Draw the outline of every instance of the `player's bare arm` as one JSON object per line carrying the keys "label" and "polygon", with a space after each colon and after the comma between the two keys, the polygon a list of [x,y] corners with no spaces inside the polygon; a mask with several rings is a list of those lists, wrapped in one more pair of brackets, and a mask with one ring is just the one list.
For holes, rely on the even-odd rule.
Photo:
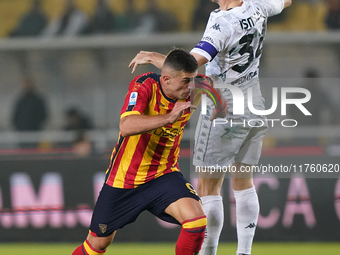
{"label": "player's bare arm", "polygon": [[177,102],[171,112],[167,114],[153,116],[141,115],[131,115],[124,117],[120,120],[120,129],[122,136],[126,137],[129,136],[141,134],[159,128],[175,123],[184,113],[188,108],[194,109],[197,107],[193,105],[192,106],[190,101],[188,102]]}
{"label": "player's bare arm", "polygon": [[132,73],[134,73],[138,65],[141,65],[152,64],[158,68],[161,69],[163,66],[164,61],[166,57],[165,55],[156,52],[140,51],[130,63],[128,67],[131,68],[132,68]]}
{"label": "player's bare arm", "polygon": [[[131,61],[128,67],[132,69],[132,73],[134,73],[139,64],[140,65],[152,64],[155,66],[160,69],[163,67],[164,59],[165,61],[166,56],[157,52],[141,51],[131,60]],[[199,54],[195,53],[190,53],[194,56],[198,63],[199,67],[200,67],[207,63],[208,61],[207,59]]]}

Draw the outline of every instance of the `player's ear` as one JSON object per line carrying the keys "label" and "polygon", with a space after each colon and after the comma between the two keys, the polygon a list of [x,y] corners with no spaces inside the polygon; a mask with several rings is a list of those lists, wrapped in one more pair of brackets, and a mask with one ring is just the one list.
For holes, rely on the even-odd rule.
{"label": "player's ear", "polygon": [[168,75],[163,75],[162,78],[163,82],[165,85],[169,85],[170,83],[170,79],[172,78]]}

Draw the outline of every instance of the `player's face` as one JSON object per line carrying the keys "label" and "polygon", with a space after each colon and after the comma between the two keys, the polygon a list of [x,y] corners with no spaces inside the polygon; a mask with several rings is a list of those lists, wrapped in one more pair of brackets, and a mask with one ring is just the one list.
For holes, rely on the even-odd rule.
{"label": "player's face", "polygon": [[197,75],[197,71],[194,73],[189,73],[181,72],[179,73],[175,76],[170,77],[169,82],[169,86],[167,86],[168,90],[168,95],[174,98],[182,100],[186,100],[190,95],[191,91],[195,88],[194,79]]}

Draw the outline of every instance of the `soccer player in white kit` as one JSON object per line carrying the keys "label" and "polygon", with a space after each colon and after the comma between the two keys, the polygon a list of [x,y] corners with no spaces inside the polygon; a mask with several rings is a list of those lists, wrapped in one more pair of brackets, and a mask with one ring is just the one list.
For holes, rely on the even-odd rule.
{"label": "soccer player in white kit", "polygon": [[[228,122],[222,125],[215,125],[209,120],[214,108],[212,103],[207,106],[207,115],[200,115],[196,129],[193,164],[197,167],[222,166],[233,166],[236,171],[232,176],[232,182],[236,206],[237,234],[238,240],[237,255],[250,254],[259,212],[259,204],[251,173],[237,174],[241,168],[250,167],[257,164],[261,155],[262,141],[267,129],[265,116],[256,115],[249,110],[247,102],[249,87],[252,91],[252,103],[255,109],[264,111],[264,100],[261,94],[259,80],[259,63],[262,52],[262,47],[266,31],[268,17],[278,14],[286,7],[291,6],[291,0],[211,0],[219,4],[220,8],[211,13],[203,37],[191,52],[201,66],[206,64],[206,75],[212,78],[215,84],[227,84],[236,86],[242,90],[245,99],[243,115],[233,114],[233,105],[232,94],[229,89],[221,89],[223,97],[227,99],[229,108],[227,118]],[[207,178],[200,172],[197,190],[203,205],[203,209],[208,219],[206,236],[200,254],[205,255],[216,255],[219,237],[222,229],[224,216],[222,198],[220,193],[224,178],[224,174]],[[157,68],[162,68],[165,56],[159,53],[141,51],[131,62],[129,67],[133,67],[132,73],[139,64],[154,64]],[[251,119],[251,126],[247,124]]]}

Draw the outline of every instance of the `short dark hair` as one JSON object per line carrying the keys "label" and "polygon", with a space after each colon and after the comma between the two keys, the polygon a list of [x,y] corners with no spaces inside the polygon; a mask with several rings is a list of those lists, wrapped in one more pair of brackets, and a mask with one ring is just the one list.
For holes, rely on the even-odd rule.
{"label": "short dark hair", "polygon": [[192,55],[187,51],[183,49],[176,48],[171,51],[168,54],[164,62],[163,66],[166,67],[166,66],[176,71],[182,71],[188,73],[192,73],[196,72],[198,68],[198,64],[196,60],[193,55]]}

